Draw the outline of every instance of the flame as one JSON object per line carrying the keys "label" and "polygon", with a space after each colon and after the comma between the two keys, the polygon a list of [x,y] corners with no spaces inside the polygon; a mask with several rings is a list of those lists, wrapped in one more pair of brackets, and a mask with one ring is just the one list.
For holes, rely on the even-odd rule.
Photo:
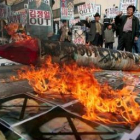
{"label": "flame", "polygon": [[12,42],[20,42],[21,44],[21,41],[27,40],[31,39],[31,37],[27,35],[25,34],[27,33],[17,33],[18,30],[21,25],[17,23],[11,23],[9,24],[5,27],[5,28],[10,36],[11,36]]}
{"label": "flame", "polygon": [[[49,57],[44,65],[43,64],[40,68],[36,68],[32,66],[29,68],[21,68],[23,69],[18,72],[18,78],[16,79],[26,79],[30,82],[29,83],[38,94],[47,95],[48,91],[51,91],[59,93],[71,94],[72,96],[76,98],[84,105],[86,110],[86,114],[83,117],[90,120],[107,124],[121,124],[134,126],[135,125],[140,121],[140,109],[139,105],[135,100],[137,96],[137,93],[133,92],[133,88],[129,87],[126,87],[121,90],[113,90],[110,86],[106,85],[108,84],[100,85],[96,79],[93,74],[96,70],[96,69],[84,67],[77,66],[75,63],[68,65],[63,64],[63,65],[52,63],[51,58]],[[15,77],[11,78],[15,80]]]}

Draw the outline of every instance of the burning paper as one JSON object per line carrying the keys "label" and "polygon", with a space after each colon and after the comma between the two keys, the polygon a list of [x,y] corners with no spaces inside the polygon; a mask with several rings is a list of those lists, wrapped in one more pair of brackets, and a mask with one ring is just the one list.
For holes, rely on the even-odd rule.
{"label": "burning paper", "polygon": [[54,92],[59,94],[61,93],[70,94],[77,99],[84,105],[86,113],[83,117],[90,120],[107,124],[115,124],[115,125],[119,124],[128,125],[132,127],[134,127],[138,122],[139,124],[140,116],[140,109],[139,105],[136,101],[136,100],[138,93],[133,91],[133,88],[129,87],[124,87],[123,89],[119,90],[114,90],[107,84],[102,84],[104,85],[99,84],[95,77],[93,75],[94,71],[96,71],[95,69],[87,67],[80,67],[75,64],[64,65],[54,64],[56,63],[51,63],[51,58],[49,57],[45,64],[41,66],[43,67],[38,68],[32,67],[28,68],[24,68],[18,73],[19,75],[18,79],[26,79],[30,82],[29,83],[37,93],[43,95],[43,93],[46,97],[48,91],[51,91],[53,95]]}

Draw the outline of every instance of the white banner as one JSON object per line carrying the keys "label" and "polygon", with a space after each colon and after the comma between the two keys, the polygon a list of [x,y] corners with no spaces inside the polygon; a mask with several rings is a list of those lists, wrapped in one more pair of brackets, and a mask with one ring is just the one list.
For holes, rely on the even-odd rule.
{"label": "white banner", "polygon": [[136,8],[137,4],[137,0],[120,0],[120,9],[118,9],[124,13],[122,14],[126,14],[127,12],[127,7],[130,5],[134,5]]}
{"label": "white banner", "polygon": [[33,9],[29,9],[29,25],[44,26],[51,26],[51,16],[50,11],[37,10]]}
{"label": "white banner", "polygon": [[101,5],[96,4],[92,3],[87,4],[81,5],[77,7],[78,9],[79,16],[81,20],[85,20],[88,16],[92,21],[94,19],[94,15],[97,13],[99,13],[101,16]]}
{"label": "white banner", "polygon": [[119,9],[114,7],[115,8],[107,8],[107,18],[114,18],[118,15]]}
{"label": "white banner", "polygon": [[81,20],[84,20],[88,17],[93,17],[94,11],[94,3],[91,3],[87,4],[80,5],[77,7],[78,9],[79,16]]}

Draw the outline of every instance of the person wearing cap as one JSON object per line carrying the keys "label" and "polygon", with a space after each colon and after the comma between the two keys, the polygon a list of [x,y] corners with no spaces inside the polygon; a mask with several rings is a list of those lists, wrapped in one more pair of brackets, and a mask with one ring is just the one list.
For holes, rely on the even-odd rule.
{"label": "person wearing cap", "polygon": [[108,23],[107,27],[104,32],[104,38],[105,44],[105,48],[113,49],[114,37],[114,31],[113,27],[111,23]]}
{"label": "person wearing cap", "polygon": [[125,51],[132,52],[132,48],[135,40],[136,41],[137,41],[139,36],[139,22],[138,18],[134,16],[135,8],[136,10],[135,6],[131,5],[127,7],[127,15],[123,15],[122,17],[122,12],[118,15],[116,16],[115,21],[116,25],[119,25],[119,41],[118,48],[116,49],[120,50],[124,50],[125,48]]}
{"label": "person wearing cap", "polygon": [[104,31],[103,24],[102,24],[99,22],[100,18],[99,12],[98,14],[97,12],[94,16],[95,20],[93,21],[91,21],[90,26],[90,31],[88,35],[88,44],[91,44],[95,46],[102,47],[103,43],[103,35]]}

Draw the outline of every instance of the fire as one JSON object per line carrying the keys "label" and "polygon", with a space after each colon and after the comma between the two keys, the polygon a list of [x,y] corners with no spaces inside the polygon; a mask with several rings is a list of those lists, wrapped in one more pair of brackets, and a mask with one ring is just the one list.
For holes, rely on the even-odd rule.
{"label": "fire", "polygon": [[8,33],[11,37],[12,42],[20,42],[21,44],[21,41],[29,39],[30,39],[32,38],[24,33],[17,33],[19,28],[21,28],[19,27],[23,25],[16,23],[11,23],[9,24],[5,27]]}
{"label": "fire", "polygon": [[107,124],[121,124],[134,126],[135,125],[140,121],[140,109],[139,105],[135,100],[137,96],[137,93],[133,92],[133,88],[129,87],[130,88],[126,87],[121,90],[114,90],[109,86],[106,84],[103,85],[99,84],[93,74],[96,70],[92,68],[82,67],[76,65],[75,63],[68,65],[63,64],[63,65],[58,64],[54,63],[51,62],[51,58],[49,57],[44,65],[43,64],[40,68],[36,68],[32,66],[29,68],[21,68],[23,69],[18,72],[18,78],[16,79],[26,79],[30,82],[29,83],[38,94],[42,94],[42,95],[46,94],[46,96],[49,91],[54,92],[61,93],[70,94],[76,98],[84,105],[86,110],[86,114],[83,117],[90,120]]}

